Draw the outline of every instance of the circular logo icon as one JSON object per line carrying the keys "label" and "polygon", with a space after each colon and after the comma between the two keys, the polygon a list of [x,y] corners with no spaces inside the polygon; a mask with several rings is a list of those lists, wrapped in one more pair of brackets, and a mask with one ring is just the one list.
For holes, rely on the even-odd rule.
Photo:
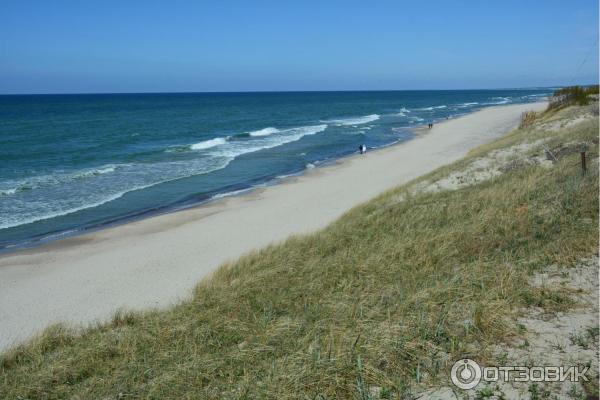
{"label": "circular logo icon", "polygon": [[470,359],[463,359],[456,361],[451,370],[451,379],[454,385],[461,389],[472,389],[479,383],[482,377],[482,372],[478,363]]}

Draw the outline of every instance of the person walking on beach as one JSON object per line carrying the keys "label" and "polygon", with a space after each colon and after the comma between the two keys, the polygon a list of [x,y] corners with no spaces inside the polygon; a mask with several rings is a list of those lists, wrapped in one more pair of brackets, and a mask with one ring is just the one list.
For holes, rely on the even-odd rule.
{"label": "person walking on beach", "polygon": [[363,145],[361,145],[363,144],[359,145],[359,150],[360,154],[363,154]]}

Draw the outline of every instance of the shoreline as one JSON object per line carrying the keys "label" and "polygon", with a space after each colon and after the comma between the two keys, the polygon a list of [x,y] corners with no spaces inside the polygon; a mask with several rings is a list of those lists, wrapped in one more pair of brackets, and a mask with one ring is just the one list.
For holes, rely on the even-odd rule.
{"label": "shoreline", "polygon": [[538,102],[484,108],[473,113],[440,122],[424,134],[416,133],[413,139],[371,150],[364,155],[353,154],[334,160],[328,165],[302,171],[296,175],[274,180],[272,184],[251,188],[245,193],[196,204],[178,211],[168,212],[46,243],[27,249],[19,249],[0,255],[0,320],[5,322],[0,329],[0,350],[25,339],[52,323],[62,321],[79,325],[109,318],[120,308],[139,309],[168,306],[186,297],[197,283],[223,263],[272,243],[284,240],[290,235],[307,233],[323,228],[353,207],[389,189],[464,157],[471,148],[497,138],[518,125],[522,111],[543,108],[546,102]]}
{"label": "shoreline", "polygon": [[[201,207],[224,198],[242,195],[254,190],[279,184],[290,177],[300,176],[309,172],[314,168],[320,168],[343,161],[349,157],[357,155],[358,151],[349,151],[330,157],[310,162],[312,166],[308,168],[308,164],[302,168],[292,169],[279,174],[272,174],[241,183],[223,187],[216,190],[200,194],[190,195],[178,200],[147,208],[141,209],[79,225],[47,232],[19,239],[0,241],[0,257],[18,252],[30,250],[56,242],[143,220],[196,207]],[[401,128],[413,136],[406,139],[401,139],[367,149],[371,152],[397,145],[410,140],[429,131],[425,122]],[[469,115],[491,107],[505,106],[503,103],[495,106],[485,106],[466,113],[460,113],[442,118],[432,119],[431,123],[438,124]],[[533,104],[535,103],[515,103],[505,105]],[[540,97],[538,101],[547,101],[547,97]],[[30,223],[36,223],[47,218],[43,218]],[[65,215],[57,215],[58,218]]]}
{"label": "shoreline", "polygon": [[[7,241],[5,245],[0,242],[0,258],[19,252],[23,252],[50,245],[57,241],[62,241],[97,232],[105,229],[109,229],[155,217],[187,210],[197,207],[203,207],[226,198],[241,196],[245,195],[255,190],[265,188],[283,183],[288,179],[304,175],[315,169],[327,167],[343,161],[359,154],[354,151],[340,156],[316,161],[311,168],[292,170],[281,175],[273,175],[235,186],[225,187],[226,191],[214,191],[202,196],[190,196],[183,199],[156,207],[141,210],[95,223],[67,229],[50,232],[12,243]],[[369,148],[369,152],[378,151],[414,139],[414,137],[407,140],[398,140],[381,146]],[[405,127],[406,131],[411,131],[415,137],[428,130],[423,124],[411,127]],[[450,119],[459,118],[465,115],[460,115]]]}

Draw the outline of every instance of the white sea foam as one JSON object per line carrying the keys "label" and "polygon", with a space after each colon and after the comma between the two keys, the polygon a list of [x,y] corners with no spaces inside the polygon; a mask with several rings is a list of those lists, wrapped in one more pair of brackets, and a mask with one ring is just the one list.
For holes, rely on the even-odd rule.
{"label": "white sea foam", "polygon": [[94,171],[95,174],[103,174],[107,173],[114,172],[116,168],[116,166],[112,165],[101,168],[100,168]]}
{"label": "white sea foam", "polygon": [[249,187],[251,188],[246,188],[232,191],[228,192],[215,194],[215,195],[211,197],[211,199],[216,200],[222,198],[234,196],[248,192],[254,189],[254,187]]}
{"label": "white sea foam", "polygon": [[479,104],[478,102],[466,102],[468,103],[463,103],[456,106],[460,108],[465,108],[471,106]]}
{"label": "white sea foam", "polygon": [[91,204],[88,204],[64,210],[46,213],[46,214],[37,216],[33,216],[26,218],[15,220],[7,219],[4,223],[0,224],[0,229],[4,229],[27,224],[60,216],[69,214],[89,208],[97,207],[105,203],[119,198],[123,196],[127,192],[122,192],[106,197],[101,200]]}
{"label": "white sea foam", "polygon": [[338,119],[323,121],[322,122],[330,123],[339,126],[349,126],[365,124],[371,122],[378,120],[381,116],[377,114],[373,114],[360,117],[354,117]]}
{"label": "white sea foam", "polygon": [[321,125],[297,127],[279,130],[278,135],[273,135],[257,137],[251,140],[241,141],[229,141],[226,145],[220,146],[210,150],[207,154],[234,159],[241,155],[275,147],[298,140],[305,136],[315,134],[324,131],[327,127],[326,123]]}
{"label": "white sea foam", "polygon": [[492,99],[497,101],[487,102],[482,104],[489,105],[498,105],[505,104],[511,101],[511,99],[507,97],[493,97]]}
{"label": "white sea foam", "polygon": [[84,179],[113,172],[117,169],[126,164],[117,165],[109,164],[100,167],[75,171],[73,172],[61,170],[56,172],[44,175],[33,176],[20,180],[6,181],[2,184],[10,187],[6,189],[0,189],[0,195],[12,195],[31,190],[44,187],[48,187],[67,183],[76,180]]}
{"label": "white sea foam", "polygon": [[195,150],[202,150],[210,148],[224,144],[228,141],[224,138],[218,137],[220,138],[216,138],[200,142],[190,145],[190,149]]}
{"label": "white sea foam", "polygon": [[251,136],[267,136],[276,133],[280,132],[280,130],[276,128],[272,127],[268,127],[258,130],[249,132],[247,133]]}
{"label": "white sea foam", "polygon": [[398,113],[393,114],[394,116],[405,117],[406,115],[407,114],[411,112],[411,111],[404,107],[402,107],[399,111]]}
{"label": "white sea foam", "polygon": [[[167,162],[151,164],[122,164],[122,172],[114,177],[108,174],[97,175],[94,179],[83,185],[75,179],[65,180],[56,179],[54,184],[31,187],[27,191],[17,190],[21,196],[17,197],[9,203],[5,203],[0,210],[0,229],[8,228],[70,214],[87,209],[97,207],[120,198],[128,193],[150,187],[158,184],[220,169],[227,165],[229,161],[220,159],[216,160],[199,159],[188,161]],[[40,177],[33,177],[32,180],[40,180]]]}
{"label": "white sea foam", "polygon": [[[243,140],[233,140],[229,141],[224,138],[213,139],[196,144],[203,150],[200,157],[182,160],[157,162],[110,165],[74,173],[61,173],[27,178],[21,181],[3,182],[0,194],[3,198],[3,205],[0,209],[0,229],[8,228],[65,215],[96,207],[118,199],[131,192],[151,187],[163,183],[208,173],[225,168],[235,159],[241,155],[275,147],[298,140],[307,135],[313,135],[323,131],[327,128],[326,124],[306,126],[280,130],[277,135],[258,136]],[[188,155],[194,154],[188,150]]]}
{"label": "white sea foam", "polygon": [[442,105],[438,106],[433,106],[417,109],[420,110],[427,111],[431,111],[435,109],[442,109],[448,107],[445,105]]}
{"label": "white sea foam", "polygon": [[85,170],[81,172],[76,173],[72,175],[73,179],[82,179],[113,172],[119,167],[115,165],[105,165],[107,166],[100,167],[96,169]]}
{"label": "white sea foam", "polygon": [[15,194],[17,192],[17,188],[10,188],[8,189],[0,189],[0,196],[9,195]]}

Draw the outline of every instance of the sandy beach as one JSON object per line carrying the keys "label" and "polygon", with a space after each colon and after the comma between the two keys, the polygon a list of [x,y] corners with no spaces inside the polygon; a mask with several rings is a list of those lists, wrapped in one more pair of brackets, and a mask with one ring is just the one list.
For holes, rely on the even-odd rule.
{"label": "sandy beach", "polygon": [[369,199],[390,188],[406,182],[465,156],[469,149],[494,139],[517,126],[522,112],[543,109],[547,103],[540,102],[486,108],[478,112],[438,124],[431,129],[420,130],[415,139],[359,156],[348,157],[332,165],[311,170],[300,176],[287,179],[279,184],[258,189],[242,196],[226,198],[204,205],[50,243],[40,247],[0,256],[0,350],[21,342],[52,323],[65,322],[79,326],[109,318],[119,309],[143,309],[169,306],[188,296],[196,283],[224,262],[235,259],[245,253],[285,239],[288,235],[307,233],[324,227],[354,206]]}

